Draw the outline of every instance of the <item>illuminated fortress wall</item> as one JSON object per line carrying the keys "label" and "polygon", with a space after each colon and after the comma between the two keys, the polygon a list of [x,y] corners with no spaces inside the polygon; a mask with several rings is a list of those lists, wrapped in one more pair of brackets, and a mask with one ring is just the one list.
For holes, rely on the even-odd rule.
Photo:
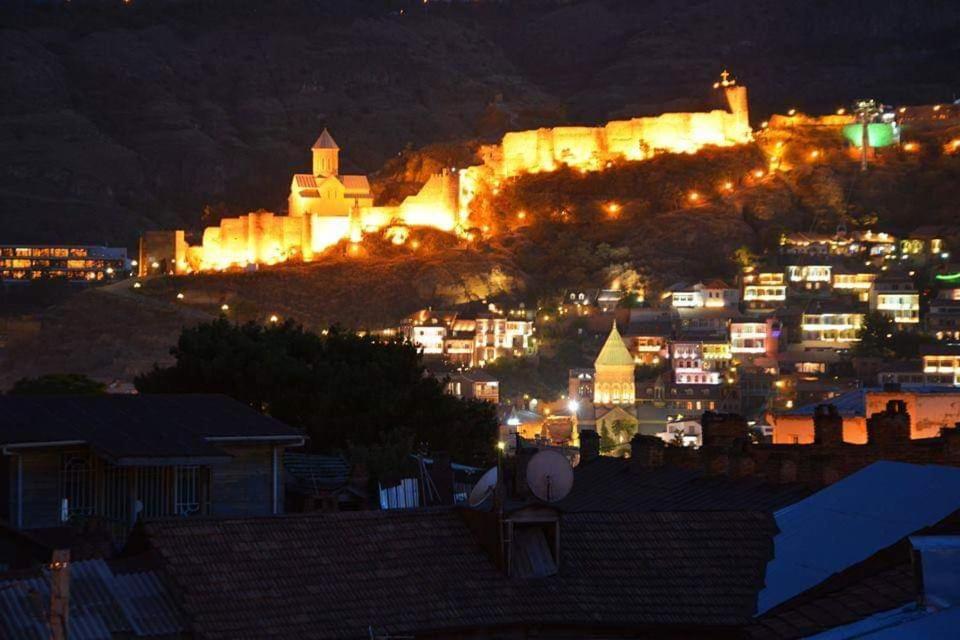
{"label": "illuminated fortress wall", "polygon": [[506,133],[498,145],[486,145],[479,150],[484,165],[463,169],[460,174],[460,217],[463,224],[469,215],[469,206],[482,184],[526,173],[548,172],[564,165],[584,171],[598,171],[609,162],[624,160],[634,161],[648,159],[659,153],[694,153],[706,146],[730,146],[747,143],[753,138],[749,122],[748,95],[746,87],[737,85],[725,76],[715,87],[723,91],[729,109],[687,113],[668,113],[657,116],[633,118],[629,120],[612,121],[601,127],[559,127]]}
{"label": "illuminated fortress wall", "polygon": [[[373,233],[395,225],[431,227],[450,232],[462,232],[469,228],[470,202],[483,185],[497,187],[499,179],[529,172],[552,171],[564,165],[587,171],[601,170],[608,162],[620,160],[643,160],[662,152],[693,153],[707,145],[728,146],[750,142],[752,135],[748,120],[747,91],[723,74],[723,81],[714,86],[722,89],[730,109],[695,113],[671,113],[611,122],[599,127],[569,126],[505,133],[499,145],[485,145],[479,152],[484,163],[452,173],[445,170],[431,177],[416,195],[408,197],[399,206],[375,207],[367,176],[339,173],[339,147],[325,129],[312,148],[312,173],[292,176],[287,217],[263,211],[222,220],[218,226],[204,229],[201,245],[187,247],[178,231],[179,244],[166,240],[152,252],[168,257],[163,262],[174,262],[176,273],[223,269],[251,264],[273,264],[296,258],[308,261],[340,240],[361,241],[363,232]],[[150,266],[142,263],[142,274],[148,274]]]}
{"label": "illuminated fortress wall", "polygon": [[599,170],[607,161],[624,160],[643,160],[661,152],[694,153],[706,145],[729,146],[749,142],[752,136],[749,121],[746,87],[732,86],[723,89],[730,109],[691,113],[668,113],[657,116],[610,122],[601,127],[560,127],[508,133],[503,136],[499,148],[487,148],[481,153],[496,176],[508,177],[527,172],[551,171],[563,165],[586,170]]}

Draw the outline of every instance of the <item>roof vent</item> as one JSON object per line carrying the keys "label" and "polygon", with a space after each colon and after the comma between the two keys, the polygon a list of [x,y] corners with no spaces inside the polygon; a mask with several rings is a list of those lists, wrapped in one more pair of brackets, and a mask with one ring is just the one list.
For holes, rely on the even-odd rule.
{"label": "roof vent", "polygon": [[960,536],[911,536],[910,541],[913,547],[914,571],[919,605],[940,610],[960,603]]}

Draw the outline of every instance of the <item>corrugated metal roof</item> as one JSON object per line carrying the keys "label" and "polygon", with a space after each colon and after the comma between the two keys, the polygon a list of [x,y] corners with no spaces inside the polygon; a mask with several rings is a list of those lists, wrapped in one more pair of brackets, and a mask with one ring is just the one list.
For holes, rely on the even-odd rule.
{"label": "corrugated metal roof", "polygon": [[[68,634],[71,640],[111,640],[118,635],[137,637],[165,636],[184,630],[178,611],[171,596],[157,575],[152,572],[143,572],[115,575],[103,559],[70,563],[70,607]],[[50,597],[49,571],[21,578],[0,576],[0,636],[25,640],[47,640],[50,634],[47,623]]]}
{"label": "corrugated metal roof", "polygon": [[767,565],[765,589],[758,595],[758,615],[813,587],[829,577],[916,532],[941,520],[960,509],[960,468],[882,461],[877,462],[805,499],[774,513],[780,533],[774,539],[774,559]]}

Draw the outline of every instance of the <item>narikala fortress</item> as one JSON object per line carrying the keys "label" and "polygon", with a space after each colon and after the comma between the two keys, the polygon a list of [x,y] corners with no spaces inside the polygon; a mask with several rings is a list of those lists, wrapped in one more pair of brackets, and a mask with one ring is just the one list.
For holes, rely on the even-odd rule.
{"label": "narikala fortress", "polygon": [[480,154],[484,164],[433,175],[419,192],[396,206],[375,206],[367,176],[339,173],[339,146],[325,129],[312,147],[312,172],[292,176],[286,217],[262,211],[234,218],[223,218],[218,226],[205,228],[200,245],[188,245],[184,231],[144,233],[140,249],[140,275],[182,274],[296,260],[313,261],[325,250],[343,240],[359,244],[366,233],[386,233],[395,241],[402,244],[410,227],[428,227],[461,234],[470,229],[470,203],[482,188],[521,174],[552,171],[564,165],[586,172],[603,170],[611,162],[644,160],[661,153],[694,153],[706,146],[730,146],[749,142],[753,138],[749,122],[747,90],[724,73],[714,88],[723,92],[728,109],[686,113],[671,113],[609,122],[601,127],[568,126],[506,133],[498,144],[481,147]]}

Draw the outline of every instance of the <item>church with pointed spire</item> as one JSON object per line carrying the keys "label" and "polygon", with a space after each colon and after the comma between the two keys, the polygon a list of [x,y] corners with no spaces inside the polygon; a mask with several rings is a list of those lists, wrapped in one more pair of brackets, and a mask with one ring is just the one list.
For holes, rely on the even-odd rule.
{"label": "church with pointed spire", "polygon": [[599,406],[616,405],[634,405],[636,396],[635,387],[635,362],[620,334],[614,321],[610,332],[594,363],[595,372],[594,381],[594,404]]}
{"label": "church with pointed spire", "polygon": [[356,205],[361,209],[373,206],[373,197],[367,175],[340,174],[339,153],[340,149],[328,130],[324,129],[312,147],[312,174],[294,174],[292,179],[288,204],[288,215],[295,217],[312,215],[343,218],[342,223],[346,227],[348,217]]}

